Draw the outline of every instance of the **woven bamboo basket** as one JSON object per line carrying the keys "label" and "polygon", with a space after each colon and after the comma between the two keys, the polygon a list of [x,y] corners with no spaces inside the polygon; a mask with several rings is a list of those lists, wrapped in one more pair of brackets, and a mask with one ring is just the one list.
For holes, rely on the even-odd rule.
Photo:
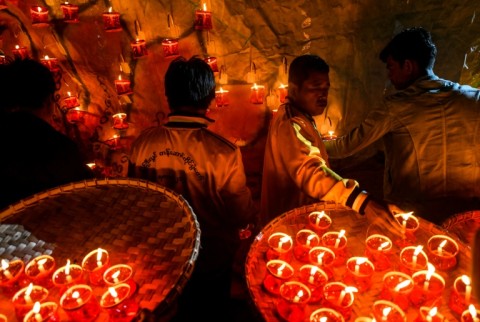
{"label": "woven bamboo basket", "polygon": [[[48,254],[54,257],[58,267],[65,265],[68,258],[73,263],[81,264],[83,257],[91,251],[100,247],[109,251],[111,264],[128,264],[133,268],[134,274],[133,278],[137,285],[136,300],[141,308],[159,312],[170,307],[182,291],[192,272],[200,248],[200,229],[194,213],[183,197],[166,188],[150,182],[132,179],[93,180],[68,184],[40,193],[19,202],[0,212],[0,257],[7,259],[21,259],[26,262],[40,254]],[[14,314],[8,299],[3,298],[0,292],[0,312],[9,311],[3,314]],[[106,290],[95,290],[101,292]]]}
{"label": "woven bamboo basket", "polygon": [[[246,263],[246,279],[251,298],[264,321],[283,321],[276,310],[280,297],[267,292],[263,285],[263,281],[268,273],[266,266],[267,260],[266,253],[269,248],[268,239],[271,234],[277,232],[282,232],[291,236],[295,243],[295,237],[297,232],[302,229],[310,229],[307,217],[311,212],[324,210],[332,219],[332,225],[328,231],[346,230],[347,244],[347,258],[353,256],[365,256],[365,239],[372,234],[382,234],[394,241],[403,236],[399,232],[388,230],[378,221],[371,221],[350,209],[335,203],[320,202],[312,205],[294,209],[281,215],[269,223],[256,237],[248,253]],[[436,271],[447,281],[443,295],[438,304],[438,310],[450,321],[459,321],[459,316],[452,313],[448,306],[448,302],[455,277],[470,273],[471,261],[471,249],[455,236],[449,234],[435,225],[420,218],[420,228],[415,234],[418,245],[426,245],[427,240],[433,235],[438,234],[448,235],[456,240],[460,248],[455,269],[446,272]],[[359,293],[355,293],[355,299],[352,309],[351,321],[360,316],[371,316],[372,306],[375,301],[379,299],[383,284],[382,279],[386,271],[373,273],[372,284],[369,290]],[[333,276],[329,281],[343,281],[346,269],[344,265],[334,269]],[[398,270],[400,247],[394,245],[393,249],[391,270]],[[322,306],[322,302],[307,304],[305,310],[305,321],[309,321],[309,317],[311,313]],[[298,281],[298,269],[304,264],[292,256],[290,263],[296,272],[292,279]],[[414,321],[418,315],[418,308],[410,307],[406,312],[407,321]]]}

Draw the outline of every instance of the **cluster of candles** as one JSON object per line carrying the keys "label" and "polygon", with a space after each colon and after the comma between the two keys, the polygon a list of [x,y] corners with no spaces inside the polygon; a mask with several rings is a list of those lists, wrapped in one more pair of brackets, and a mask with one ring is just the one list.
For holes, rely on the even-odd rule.
{"label": "cluster of candles", "polygon": [[[364,293],[371,288],[373,275],[383,271],[383,287],[371,310],[376,321],[406,321],[406,311],[411,307],[418,310],[418,317],[416,321],[444,321],[444,317],[438,310],[437,304],[441,303],[446,284],[445,279],[436,270],[447,272],[456,266],[459,249],[458,242],[446,235],[434,235],[428,239],[425,252],[422,245],[416,245],[416,232],[419,227],[419,220],[411,213],[395,215],[402,228],[402,236],[394,242],[386,236],[374,233],[366,238],[363,256],[348,257],[346,230],[331,231],[332,219],[325,211],[314,211],[308,215],[308,226],[297,231],[294,239],[286,233],[278,231],[271,234],[268,239],[268,248],[266,252],[266,274],[262,284],[266,291],[277,298],[276,305],[277,314],[287,321],[305,321],[308,303],[322,307],[310,313],[310,321],[342,321],[350,319],[355,298],[355,292]],[[452,286],[448,306],[452,312],[461,316],[461,321],[480,321],[480,316],[473,304],[471,280],[466,274],[457,277]],[[334,271],[345,268],[340,280],[335,280]],[[359,317],[357,321],[371,321],[369,317]],[[399,248],[399,255],[394,252],[394,246]]]}
{"label": "cluster of candles", "polygon": [[[137,287],[133,279],[133,270],[130,265],[122,264],[111,265],[107,250],[99,248],[88,253],[83,259],[81,265],[73,264],[68,260],[65,266],[58,268],[54,258],[48,255],[42,255],[33,259],[26,264],[20,260],[8,261],[2,258],[0,273],[0,288],[5,296],[10,297],[15,310],[17,321],[34,322],[48,322],[60,321],[59,308],[61,308],[71,321],[94,321],[102,310],[107,310],[110,321],[124,322],[130,321],[137,312],[139,308],[133,297]],[[101,287],[106,289],[98,300],[94,293],[94,287]]]}

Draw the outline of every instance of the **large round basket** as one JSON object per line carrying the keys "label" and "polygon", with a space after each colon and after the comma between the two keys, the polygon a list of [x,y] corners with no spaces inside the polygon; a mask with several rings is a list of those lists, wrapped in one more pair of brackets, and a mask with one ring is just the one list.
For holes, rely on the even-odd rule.
{"label": "large round basket", "polygon": [[[347,245],[347,258],[354,256],[365,256],[365,239],[372,234],[381,234],[391,238],[393,245],[391,257],[392,266],[387,270],[373,273],[371,287],[364,292],[354,293],[354,301],[351,312],[351,321],[360,316],[371,317],[373,303],[381,298],[384,274],[389,271],[399,271],[399,254],[402,248],[395,243],[403,236],[398,230],[389,230],[385,223],[377,219],[372,221],[350,209],[335,203],[320,203],[294,209],[281,215],[268,224],[257,236],[252,244],[247,256],[246,267],[246,276],[248,288],[252,299],[262,318],[266,321],[284,321],[277,311],[277,306],[280,301],[281,297],[268,292],[262,283],[269,272],[266,267],[268,261],[266,254],[269,249],[268,240],[273,233],[280,232],[291,235],[295,247],[295,237],[298,231],[311,228],[308,221],[308,215],[314,211],[325,211],[332,219],[332,224],[328,231],[339,231],[343,229],[348,240]],[[445,288],[437,304],[439,312],[451,321],[459,320],[459,316],[450,311],[448,303],[455,278],[464,274],[470,274],[471,260],[471,249],[454,236],[449,235],[458,243],[460,250],[456,258],[457,262],[456,266],[448,271],[436,270],[446,281]],[[419,228],[415,233],[416,245],[426,245],[430,236],[439,234],[446,235],[449,234],[437,226],[418,217],[420,224]],[[346,270],[344,264],[333,269],[333,275],[328,282],[337,281],[343,282]],[[305,321],[309,321],[310,314],[324,305],[321,300],[315,303],[308,303],[305,307]],[[304,263],[292,256],[288,261],[293,268],[295,272],[291,280],[299,280],[298,270]],[[411,306],[405,311],[408,321],[414,321],[418,315],[419,309]]]}
{"label": "large round basket", "polygon": [[[189,205],[181,196],[166,188],[150,182],[132,179],[93,180],[68,184],[35,195],[11,206],[0,213],[0,258],[9,260],[21,259],[27,262],[40,254],[48,254],[54,257],[58,267],[65,265],[68,259],[73,263],[81,264],[83,257],[93,250],[101,247],[109,252],[111,265],[118,264],[129,264],[133,269],[133,279],[138,285],[135,298],[141,308],[159,312],[169,307],[182,291],[191,274],[199,251],[200,241],[200,229],[194,213]],[[0,293],[0,306],[10,317],[9,321],[15,321],[12,306]]]}

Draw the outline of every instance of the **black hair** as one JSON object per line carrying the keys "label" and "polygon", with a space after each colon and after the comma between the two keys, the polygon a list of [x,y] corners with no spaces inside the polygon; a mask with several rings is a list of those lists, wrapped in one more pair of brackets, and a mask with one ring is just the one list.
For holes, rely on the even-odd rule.
{"label": "black hair", "polygon": [[193,57],[188,60],[183,57],[178,57],[170,63],[165,76],[165,93],[171,110],[174,111],[180,107],[191,107],[201,109],[207,109],[211,102],[215,96],[215,79],[214,74],[210,66],[203,60],[197,57]]}
{"label": "black hair", "polygon": [[39,62],[31,59],[16,59],[0,67],[0,107],[5,110],[20,108],[35,110],[42,108],[47,100],[55,93],[56,87],[53,75],[49,69]]}
{"label": "black hair", "polygon": [[405,29],[395,36],[380,53],[379,58],[385,63],[387,59],[390,56],[402,65],[407,59],[416,61],[421,69],[433,69],[437,52],[436,47],[432,40],[431,35],[427,30],[421,27],[414,27]]}
{"label": "black hair", "polygon": [[327,63],[320,57],[316,55],[311,55],[309,54],[296,57],[289,66],[288,82],[296,85],[301,87],[304,81],[309,78],[312,72],[320,72],[329,73],[329,67]]}

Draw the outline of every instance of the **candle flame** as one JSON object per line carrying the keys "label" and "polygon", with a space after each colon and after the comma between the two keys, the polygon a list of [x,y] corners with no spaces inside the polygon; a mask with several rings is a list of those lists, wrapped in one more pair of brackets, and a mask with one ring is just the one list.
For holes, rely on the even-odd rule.
{"label": "candle flame", "polygon": [[111,13],[112,11],[112,7],[109,7],[108,12]]}
{"label": "candle flame", "polygon": [[282,265],[278,267],[277,272],[280,272],[284,270],[286,266],[285,262],[284,264],[283,262]]}
{"label": "candle flame", "polygon": [[426,277],[427,282],[429,279],[430,281],[430,279],[434,273],[435,272],[435,268],[433,264],[429,263],[427,263],[427,268],[428,266]]}
{"label": "candle flame", "polygon": [[203,3],[203,11],[207,11],[207,8],[206,3]]}
{"label": "candle flame", "polygon": [[446,239],[442,241],[438,247],[440,249],[444,247],[445,247],[446,243],[447,245],[447,240]]}
{"label": "candle flame", "polygon": [[19,45],[16,45],[15,48],[16,49],[18,50],[20,47]]}
{"label": "candle flame", "polygon": [[290,239],[290,237],[288,236],[284,236],[280,238],[280,241],[283,243],[285,243],[289,241]]}
{"label": "candle flame", "polygon": [[477,318],[477,312],[475,306],[472,304],[470,304],[468,308],[468,310],[473,319]]}
{"label": "candle flame", "polygon": [[387,241],[383,242],[378,248],[378,250],[382,250],[382,249],[387,247],[391,244]]}
{"label": "candle flame", "polygon": [[412,216],[413,212],[410,212],[401,214],[399,215],[406,221]]}
{"label": "candle flame", "polygon": [[25,292],[25,296],[28,296],[26,297],[30,296],[30,295],[33,290],[33,283],[30,283],[26,291]]}
{"label": "candle flame", "polygon": [[36,263],[39,265],[43,265],[47,262],[47,258],[44,258],[40,260]]}
{"label": "candle flame", "polygon": [[116,133],[113,137],[115,139],[117,139],[119,137]]}
{"label": "candle flame", "polygon": [[39,6],[38,5],[37,10],[38,12],[42,12],[42,8]]}
{"label": "candle flame", "polygon": [[71,92],[68,91],[67,93],[68,97],[71,97]]}
{"label": "candle flame", "polygon": [[120,274],[120,270],[116,271],[116,272],[112,274],[112,278],[117,279]]}
{"label": "candle flame", "polygon": [[[283,88],[281,89],[288,87],[288,86],[283,84],[282,82],[279,87],[279,88]],[[323,211],[322,210],[322,212],[323,212]]]}
{"label": "candle flame", "polygon": [[70,3],[67,1],[66,0],[64,4],[67,5]]}
{"label": "candle flame", "polygon": [[111,295],[115,298],[119,297],[118,296],[118,293],[116,291],[114,287],[109,287],[109,289],[108,290]]}
{"label": "candle flame", "polygon": [[423,247],[424,246],[420,245],[416,247],[413,255],[416,256],[422,251]]}
{"label": "candle flame", "polygon": [[338,238],[342,238],[345,234],[345,230],[341,230],[338,234]]}
{"label": "candle flame", "polygon": [[72,294],[72,298],[77,299],[80,297],[80,293],[78,291],[74,291]]}
{"label": "candle flame", "polygon": [[437,307],[433,307],[429,312],[428,314],[431,318],[432,317],[436,315],[438,310]]}
{"label": "candle flame", "polygon": [[311,270],[310,271],[310,275],[313,275],[311,276],[315,275],[315,274],[318,269],[316,266],[312,266]]}
{"label": "candle flame", "polygon": [[255,82],[252,88],[255,90],[259,89],[258,88],[256,83]]}
{"label": "candle flame", "polygon": [[47,56],[46,54],[44,57],[45,60],[48,60],[49,58],[48,54]]}
{"label": "candle flame", "polygon": [[395,287],[395,291],[397,292],[401,290],[400,289],[404,288],[411,284],[411,280],[407,279],[408,280],[405,280],[401,282]]}
{"label": "candle flame", "polygon": [[348,286],[345,288],[345,292],[349,293],[358,292],[358,289],[354,287]]}
{"label": "candle flame", "polygon": [[7,260],[3,259],[1,261],[1,265],[3,270],[7,270],[9,267],[9,262]]}
{"label": "candle flame", "polygon": [[65,269],[65,274],[68,275],[70,274],[70,261],[68,258],[67,263]]}
{"label": "candle flame", "polygon": [[303,290],[299,290],[297,294],[297,297],[301,298],[301,296],[302,298],[304,294]]}
{"label": "candle flame", "polygon": [[390,313],[392,309],[391,307],[385,307],[384,309],[383,307],[382,313],[384,317],[388,316]]}
{"label": "candle flame", "polygon": [[328,317],[321,317],[319,321],[322,322],[328,322]]}
{"label": "candle flame", "polygon": [[317,257],[317,262],[321,262],[325,254],[325,252],[320,253]]}
{"label": "candle flame", "polygon": [[356,259],[356,264],[359,265],[363,264],[367,262],[367,258],[363,257],[360,257]]}
{"label": "candle flame", "polygon": [[467,286],[469,286],[471,283],[470,278],[466,275],[462,275],[461,278],[462,282]]}
{"label": "candle flame", "polygon": [[101,261],[102,257],[102,249],[100,248],[98,248],[97,253],[97,258],[96,256],[97,261]]}
{"label": "candle flame", "polygon": [[313,240],[313,239],[317,236],[312,234],[307,237],[307,241],[309,241],[309,242]]}
{"label": "candle flame", "polygon": [[40,313],[40,309],[41,307],[40,302],[36,301],[33,307],[32,311],[35,313]]}
{"label": "candle flame", "polygon": [[333,137],[334,131],[328,131],[328,133],[331,137],[332,135]]}
{"label": "candle flame", "polygon": [[118,80],[122,80],[122,76],[120,74],[118,77]]}

